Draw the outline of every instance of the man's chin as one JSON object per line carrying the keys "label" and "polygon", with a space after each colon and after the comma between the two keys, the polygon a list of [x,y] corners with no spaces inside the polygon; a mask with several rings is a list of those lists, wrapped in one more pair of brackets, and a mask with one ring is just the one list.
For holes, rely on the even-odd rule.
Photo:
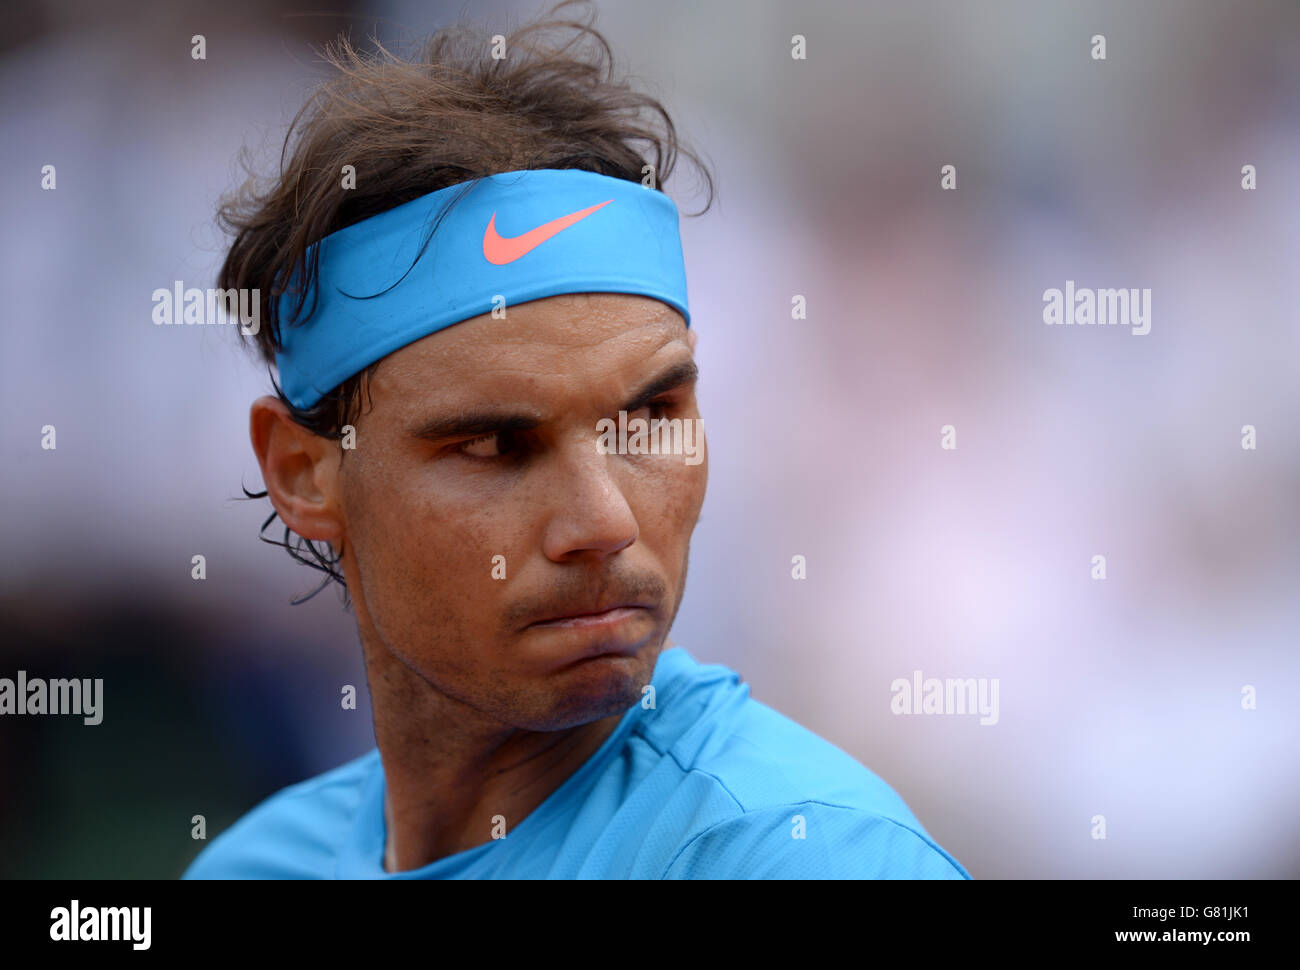
{"label": "man's chin", "polygon": [[534,730],[562,730],[623,713],[643,699],[645,687],[650,683],[658,650],[646,657],[647,650],[636,656],[604,655],[578,661],[551,675],[553,694],[551,708]]}

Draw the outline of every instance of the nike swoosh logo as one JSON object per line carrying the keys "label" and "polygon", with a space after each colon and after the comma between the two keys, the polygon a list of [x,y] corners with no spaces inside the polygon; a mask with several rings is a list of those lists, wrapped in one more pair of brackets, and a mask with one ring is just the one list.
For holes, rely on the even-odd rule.
{"label": "nike swoosh logo", "polygon": [[495,227],[495,210],[492,215],[486,228],[483,240],[483,255],[493,265],[504,265],[519,259],[555,235],[613,201],[606,201],[552,220],[521,235],[510,237],[501,237]]}

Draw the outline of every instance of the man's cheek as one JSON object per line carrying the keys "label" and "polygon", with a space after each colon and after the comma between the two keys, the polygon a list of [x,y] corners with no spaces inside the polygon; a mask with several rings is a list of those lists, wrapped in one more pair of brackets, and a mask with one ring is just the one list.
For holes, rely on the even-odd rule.
{"label": "man's cheek", "polygon": [[706,465],[701,464],[692,466],[682,465],[676,469],[677,473],[662,494],[669,502],[664,511],[666,519],[672,522],[675,529],[686,538],[693,527],[702,504],[706,480],[705,473]]}
{"label": "man's cheek", "polygon": [[422,521],[409,521],[400,533],[409,557],[418,562],[421,573],[435,576],[440,587],[449,590],[457,590],[467,596],[481,599],[491,579],[498,579],[511,560],[518,560],[518,545],[507,537],[499,535],[500,529],[478,521],[479,516],[467,512],[460,514],[440,510],[438,515],[427,515]]}

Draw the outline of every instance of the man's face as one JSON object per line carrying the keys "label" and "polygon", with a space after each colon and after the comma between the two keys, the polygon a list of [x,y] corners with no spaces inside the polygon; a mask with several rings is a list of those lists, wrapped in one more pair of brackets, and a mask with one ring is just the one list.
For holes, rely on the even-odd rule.
{"label": "man's face", "polygon": [[[381,362],[356,427],[356,449],[346,453],[339,470],[343,570],[363,630],[433,688],[504,724],[531,730],[558,730],[618,713],[641,699],[684,591],[689,545],[707,487],[707,460],[690,465],[683,454],[606,454],[597,449],[600,419],[697,418],[691,335],[679,313],[651,298],[619,294],[557,296],[509,308],[505,320],[486,315],[455,325],[396,351]],[[582,621],[536,622],[625,603],[635,607]]]}

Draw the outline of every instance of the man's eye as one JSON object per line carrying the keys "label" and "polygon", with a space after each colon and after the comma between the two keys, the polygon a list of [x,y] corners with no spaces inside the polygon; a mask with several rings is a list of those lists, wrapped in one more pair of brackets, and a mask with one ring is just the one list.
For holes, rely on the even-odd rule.
{"label": "man's eye", "polygon": [[668,413],[673,407],[673,401],[661,400],[649,404],[629,414],[627,419],[640,418],[648,421],[667,417]]}
{"label": "man's eye", "polygon": [[460,453],[471,457],[486,458],[499,457],[501,453],[499,449],[501,435],[497,431],[477,438],[459,443],[455,449]]}

